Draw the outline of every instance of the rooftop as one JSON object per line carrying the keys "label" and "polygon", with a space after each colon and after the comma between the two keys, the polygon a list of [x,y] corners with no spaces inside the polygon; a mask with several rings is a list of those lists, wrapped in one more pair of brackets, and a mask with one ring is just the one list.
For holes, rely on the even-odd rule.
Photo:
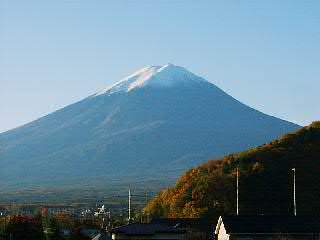
{"label": "rooftop", "polygon": [[182,228],[191,227],[193,228],[206,230],[212,227],[212,222],[211,224],[208,220],[197,218],[160,218],[158,219],[154,219],[150,222],[153,223],[164,224],[170,226],[174,226],[178,228]]}
{"label": "rooftop", "polygon": [[262,215],[260,216],[224,216],[219,218],[218,223],[216,229],[216,233],[217,233],[222,223],[223,223],[227,233],[309,233],[320,232],[320,217],[310,216],[272,216]]}
{"label": "rooftop", "polygon": [[153,223],[148,224],[138,223],[132,223],[134,224],[130,224],[116,228],[112,229],[110,233],[119,233],[127,235],[153,235],[157,233],[185,233],[185,231],[174,227],[172,226],[168,226],[163,224]]}

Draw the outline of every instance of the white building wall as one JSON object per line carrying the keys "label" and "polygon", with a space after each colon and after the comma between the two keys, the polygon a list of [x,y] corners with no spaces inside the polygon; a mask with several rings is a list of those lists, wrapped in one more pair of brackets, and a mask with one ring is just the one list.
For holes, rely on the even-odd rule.
{"label": "white building wall", "polygon": [[218,234],[218,240],[229,240],[230,236],[229,233],[228,235],[224,226],[223,222],[221,222],[218,233],[217,236]]}

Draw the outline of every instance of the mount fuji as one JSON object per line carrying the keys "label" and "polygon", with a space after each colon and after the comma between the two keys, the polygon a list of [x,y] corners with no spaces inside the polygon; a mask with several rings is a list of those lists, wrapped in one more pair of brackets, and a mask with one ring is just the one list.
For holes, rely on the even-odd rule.
{"label": "mount fuji", "polygon": [[300,126],[262,113],[243,104],[230,96],[213,84],[181,67],[167,63],[167,65],[146,67],[127,77],[113,85],[84,99],[30,123],[4,133],[0,134],[0,181],[2,187],[19,189],[32,186],[43,187],[53,186],[58,187],[72,186],[75,184],[96,187],[102,182],[106,184],[128,184],[139,183],[145,186],[154,181],[171,184],[187,169],[212,159],[267,143],[289,132],[297,130]]}

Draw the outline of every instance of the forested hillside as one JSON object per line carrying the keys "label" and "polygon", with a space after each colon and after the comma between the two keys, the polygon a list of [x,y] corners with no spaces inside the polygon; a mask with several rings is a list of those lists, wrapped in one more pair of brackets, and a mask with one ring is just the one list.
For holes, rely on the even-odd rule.
{"label": "forested hillside", "polygon": [[240,189],[239,198],[240,214],[292,214],[293,210],[292,198],[293,190],[293,177],[292,168],[296,168],[297,194],[297,214],[320,214],[320,122],[315,122],[309,126],[304,128],[293,134],[289,134],[276,141],[242,153],[230,155],[220,160],[212,160],[202,166],[192,169],[179,179],[175,187],[163,191],[149,203],[145,210],[149,214],[154,217],[209,217],[213,219],[222,214],[234,214],[236,206],[236,168],[240,168]]}

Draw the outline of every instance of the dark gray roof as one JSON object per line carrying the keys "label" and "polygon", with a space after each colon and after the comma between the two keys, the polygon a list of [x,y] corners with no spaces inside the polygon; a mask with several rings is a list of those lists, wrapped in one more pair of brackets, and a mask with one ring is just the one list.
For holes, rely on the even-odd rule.
{"label": "dark gray roof", "polygon": [[205,219],[195,218],[160,218],[158,219],[154,219],[150,222],[153,223],[155,223],[162,224],[170,226],[175,226],[178,228],[187,228],[189,227],[201,230],[206,230],[211,229],[213,224],[209,222],[209,221]]}
{"label": "dark gray roof", "polygon": [[111,236],[109,236],[109,234],[104,233],[106,232],[102,232],[98,234],[93,238],[90,240],[112,240]]}
{"label": "dark gray roof", "polygon": [[174,227],[161,224],[153,223],[148,224],[136,223],[132,223],[134,224],[130,224],[116,228],[112,229],[110,233],[119,233],[127,235],[153,235],[157,233],[185,233],[185,231]]}
{"label": "dark gray roof", "polygon": [[101,235],[103,234],[98,233],[100,234],[98,234],[93,238],[91,239],[94,240],[101,240],[103,236]]}
{"label": "dark gray roof", "polygon": [[262,215],[260,216],[226,216],[222,217],[222,221],[227,232],[228,233],[320,233],[320,217],[310,216],[266,216]]}
{"label": "dark gray roof", "polygon": [[93,240],[112,240],[111,236],[107,235],[103,232],[102,232],[98,234],[93,238],[91,239]]}

